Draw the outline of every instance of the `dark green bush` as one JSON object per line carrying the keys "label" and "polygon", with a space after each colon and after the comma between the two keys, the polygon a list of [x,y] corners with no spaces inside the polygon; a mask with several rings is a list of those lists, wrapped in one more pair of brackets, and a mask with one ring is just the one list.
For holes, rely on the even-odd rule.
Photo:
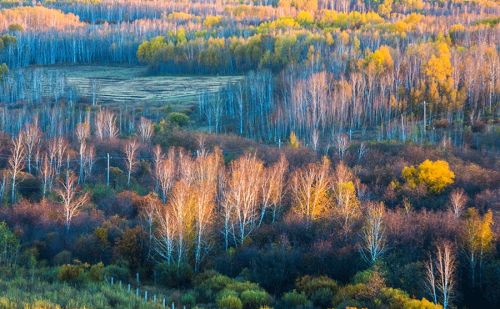
{"label": "dark green bush", "polygon": [[193,278],[193,274],[192,270],[190,266],[186,264],[182,264],[178,266],[174,265],[159,264],[155,267],[160,283],[168,287],[186,287],[190,286]]}
{"label": "dark green bush", "polygon": [[310,302],[308,301],[307,297],[304,293],[300,293],[295,290],[292,291],[284,294],[281,300],[283,304],[283,308],[304,308],[309,307]]}
{"label": "dark green bush", "polygon": [[337,293],[338,289],[338,285],[336,281],[326,276],[313,277],[311,276],[303,276],[297,280],[296,285],[298,290],[305,293],[308,298],[312,301],[315,306],[323,308],[326,308],[331,306],[333,296]]}
{"label": "dark green bush", "polygon": [[121,281],[126,282],[129,278],[129,272],[128,268],[115,264],[111,264],[113,265],[106,266],[104,269],[104,273],[107,278],[109,278],[113,277],[115,282]]}
{"label": "dark green bush", "polygon": [[58,266],[61,265],[70,264],[72,260],[72,254],[71,252],[67,250],[64,250],[55,255],[53,259],[53,264]]}
{"label": "dark green bush", "polygon": [[245,309],[258,309],[262,307],[270,304],[270,297],[267,292],[263,291],[253,290],[249,290],[242,292],[240,297],[242,302]]}
{"label": "dark green bush", "polygon": [[233,279],[223,275],[216,273],[209,273],[207,274],[201,274],[199,280],[201,281],[196,288],[197,291],[202,300],[206,302],[211,302],[215,301],[215,296],[222,290],[227,286],[233,282]]}
{"label": "dark green bush", "polygon": [[195,306],[196,304],[196,296],[193,290],[182,295],[181,300],[182,305],[187,305],[191,307]]}
{"label": "dark green bush", "polygon": [[189,116],[185,115],[187,114],[177,112],[173,112],[169,114],[168,120],[172,123],[181,127],[182,127],[188,124],[190,120]]}

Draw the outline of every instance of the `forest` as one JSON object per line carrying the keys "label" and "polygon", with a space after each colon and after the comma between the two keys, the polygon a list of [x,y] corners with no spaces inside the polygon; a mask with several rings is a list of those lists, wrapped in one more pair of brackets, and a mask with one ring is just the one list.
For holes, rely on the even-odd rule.
{"label": "forest", "polygon": [[0,0],[0,273],[0,308],[219,308],[223,309],[408,308],[500,308],[500,147],[500,5],[495,0]]}

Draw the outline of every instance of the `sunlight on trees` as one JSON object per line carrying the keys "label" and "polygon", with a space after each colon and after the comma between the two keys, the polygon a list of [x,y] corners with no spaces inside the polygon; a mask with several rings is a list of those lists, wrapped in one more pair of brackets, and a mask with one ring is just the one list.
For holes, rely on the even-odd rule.
{"label": "sunlight on trees", "polygon": [[425,185],[430,192],[435,193],[440,193],[449,185],[453,184],[455,177],[454,172],[450,169],[449,165],[446,161],[440,160],[434,161],[426,160],[417,167],[411,166],[404,167],[402,171],[402,175],[406,183],[412,188],[414,188],[421,184]]}

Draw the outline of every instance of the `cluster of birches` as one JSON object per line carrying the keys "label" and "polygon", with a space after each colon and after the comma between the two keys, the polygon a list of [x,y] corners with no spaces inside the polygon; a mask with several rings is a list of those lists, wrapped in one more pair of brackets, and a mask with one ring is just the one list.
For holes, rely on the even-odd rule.
{"label": "cluster of birches", "polygon": [[[383,138],[416,139],[421,129],[466,124],[472,126],[496,114],[499,89],[499,57],[496,46],[497,21],[493,19],[495,8],[477,3],[460,5],[453,9],[457,13],[435,16],[440,9],[421,7],[425,15],[414,13],[360,12],[352,10],[359,4],[349,4],[345,13],[327,9],[330,3],[308,6],[309,1],[292,1],[277,7],[230,5],[225,9],[218,3],[201,3],[185,6],[183,2],[164,4],[153,2],[141,9],[136,4],[111,5],[106,10],[101,3],[53,4],[69,14],[42,7],[24,7],[5,10],[0,14],[0,26],[16,39],[4,46],[2,60],[12,68],[34,64],[126,63],[130,64],[147,63],[153,71],[173,73],[247,74],[243,82],[230,85],[215,95],[201,96],[202,118],[213,132],[235,132],[249,137],[276,142],[294,132],[309,145],[315,148],[327,146],[341,132],[363,132],[376,127]],[[23,99],[22,88],[31,84],[13,74],[2,81],[3,96],[11,101]],[[97,23],[94,15],[111,22]],[[155,6],[164,9],[164,15],[155,10]]]}
{"label": "cluster of birches", "polygon": [[[150,247],[162,261],[170,265],[184,265],[189,262],[198,271],[209,253],[213,253],[214,248],[242,247],[261,225],[282,221],[285,212],[309,227],[319,220],[328,219],[339,225],[340,237],[350,237],[354,224],[361,224],[360,237],[357,241],[361,255],[368,264],[375,264],[386,252],[386,210],[383,203],[369,202],[366,188],[347,165],[340,160],[334,167],[327,158],[301,167],[290,167],[283,153],[273,164],[266,165],[253,154],[245,154],[225,164],[221,149],[210,150],[205,147],[204,139],[200,137],[198,150],[193,154],[173,146],[166,150],[151,143],[154,132],[152,122],[141,117],[134,136],[119,140],[120,134],[115,113],[103,109],[79,124],[73,133],[49,138],[40,129],[36,120],[28,124],[1,149],[6,166],[0,188],[0,198],[15,205],[17,184],[21,178],[35,177],[40,183],[43,198],[56,199],[61,219],[69,233],[72,222],[91,202],[90,193],[79,189],[85,182],[103,180],[109,186],[111,168],[109,158],[95,155],[103,152],[96,148],[112,144],[121,149],[121,154],[116,156],[124,160],[119,166],[126,171],[129,187],[139,165],[149,165],[150,192],[142,199],[140,213],[144,220]],[[450,196],[450,214],[457,220],[464,220],[464,247],[473,274],[493,247],[492,216],[491,211],[481,217],[474,208],[464,214],[467,197],[462,190],[454,190]],[[435,254],[426,263],[426,281],[432,288],[434,301],[447,305],[456,286],[456,261],[454,247],[450,242],[438,243]],[[407,167],[402,172],[403,179],[411,189],[423,185],[432,193],[440,193],[453,182],[454,174],[445,161],[426,161],[416,167]],[[348,148],[347,136],[338,141],[339,158],[343,157]],[[368,148],[362,145],[357,160],[362,160]],[[95,169],[96,161],[107,161],[107,164],[100,164],[101,168]],[[290,147],[298,147],[298,143],[293,136]]]}

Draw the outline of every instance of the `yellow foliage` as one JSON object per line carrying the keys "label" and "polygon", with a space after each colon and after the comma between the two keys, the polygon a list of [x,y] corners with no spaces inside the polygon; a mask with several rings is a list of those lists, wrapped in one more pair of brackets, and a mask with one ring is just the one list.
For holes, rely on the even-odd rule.
{"label": "yellow foliage", "polygon": [[494,223],[492,210],[490,210],[481,218],[476,208],[469,208],[467,212],[467,216],[465,228],[466,234],[465,245],[467,250],[471,256],[478,254],[483,254],[490,251],[493,247],[493,243],[494,235],[492,227]]}
{"label": "yellow foliage", "polygon": [[313,23],[314,21],[314,17],[310,12],[304,11],[300,11],[297,16],[296,19],[301,25],[308,25]]}
{"label": "yellow foliage", "polygon": [[404,167],[402,171],[402,175],[408,185],[413,188],[421,184],[425,185],[430,192],[439,193],[443,191],[446,187],[454,182],[455,174],[450,169],[449,165],[446,161],[440,160],[435,161],[425,160],[416,169],[414,166]]}
{"label": "yellow foliage", "polygon": [[382,73],[387,70],[392,69],[394,63],[388,46],[383,45],[378,49],[374,52],[367,56],[365,60],[365,66],[367,66],[368,70],[377,73]]}
{"label": "yellow foliage", "polygon": [[211,28],[220,24],[222,20],[222,17],[220,16],[207,16],[204,21],[204,26],[208,28]]}
{"label": "yellow foliage", "polygon": [[297,137],[295,133],[292,131],[290,134],[289,141],[290,147],[294,149],[297,149],[301,147],[300,142]]}

